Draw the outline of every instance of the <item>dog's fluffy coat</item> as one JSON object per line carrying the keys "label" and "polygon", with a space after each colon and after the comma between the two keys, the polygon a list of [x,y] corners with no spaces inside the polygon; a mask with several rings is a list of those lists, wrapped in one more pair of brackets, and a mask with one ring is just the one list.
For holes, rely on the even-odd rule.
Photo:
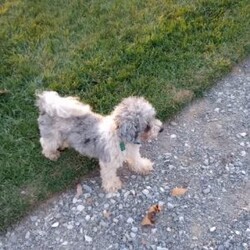
{"label": "dog's fluffy coat", "polygon": [[73,148],[83,155],[91,157],[98,158],[101,170],[102,184],[103,188],[108,192],[113,192],[121,187],[121,182],[116,173],[117,170],[126,160],[131,170],[139,173],[146,174],[152,170],[152,162],[145,158],[141,158],[139,150],[141,141],[144,141],[155,138],[160,130],[162,130],[162,125],[161,121],[155,118],[156,112],[150,103],[141,97],[130,97],[123,100],[114,110],[109,116],[104,116],[94,113],[91,109],[89,105],[81,103],[76,97],[62,97],[53,91],[45,91],[37,95],[37,103],[40,113],[38,120],[41,138],[40,141],[44,155],[51,160],[55,160],[61,155],[59,150],[69,147]]}

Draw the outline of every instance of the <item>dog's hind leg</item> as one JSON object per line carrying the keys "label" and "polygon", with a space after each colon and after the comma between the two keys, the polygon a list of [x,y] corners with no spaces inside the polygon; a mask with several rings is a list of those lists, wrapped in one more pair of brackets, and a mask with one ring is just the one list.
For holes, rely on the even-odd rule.
{"label": "dog's hind leg", "polygon": [[60,152],[58,150],[61,145],[60,141],[56,138],[45,138],[41,137],[40,140],[41,145],[43,150],[42,151],[43,155],[47,158],[54,161],[58,159],[60,155]]}

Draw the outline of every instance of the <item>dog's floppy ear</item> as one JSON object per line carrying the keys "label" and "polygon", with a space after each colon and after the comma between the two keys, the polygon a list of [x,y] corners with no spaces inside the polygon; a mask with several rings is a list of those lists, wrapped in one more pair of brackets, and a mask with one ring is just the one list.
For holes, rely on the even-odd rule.
{"label": "dog's floppy ear", "polygon": [[119,137],[125,142],[128,142],[138,144],[140,143],[139,135],[143,130],[147,123],[147,121],[152,119],[155,115],[155,111],[151,104],[142,97],[127,97],[116,107],[112,113],[117,127]]}
{"label": "dog's floppy ear", "polygon": [[140,142],[138,137],[140,128],[139,121],[139,119],[137,118],[133,119],[132,117],[122,117],[124,118],[120,120],[117,127],[120,138],[125,142],[137,143],[139,144]]}

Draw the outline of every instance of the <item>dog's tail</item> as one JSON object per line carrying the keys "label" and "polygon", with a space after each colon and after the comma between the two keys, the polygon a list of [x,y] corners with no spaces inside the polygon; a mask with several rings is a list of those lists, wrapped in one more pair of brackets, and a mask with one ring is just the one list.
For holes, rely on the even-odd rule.
{"label": "dog's tail", "polygon": [[77,97],[61,97],[57,92],[53,91],[43,91],[45,92],[36,93],[37,98],[37,102],[36,103],[41,113],[46,113],[50,116],[56,116],[64,118],[69,118],[73,116],[80,116],[85,115],[85,114],[90,112],[91,110],[89,105],[81,103],[78,99]]}

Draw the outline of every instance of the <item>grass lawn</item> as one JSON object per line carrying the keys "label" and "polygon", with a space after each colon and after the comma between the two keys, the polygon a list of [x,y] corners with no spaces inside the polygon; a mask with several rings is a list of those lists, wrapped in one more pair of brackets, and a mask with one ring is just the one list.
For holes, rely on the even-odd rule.
{"label": "grass lawn", "polygon": [[[34,103],[34,92],[38,89],[52,89],[64,94],[77,95],[93,106],[96,111],[106,114],[124,97],[131,95],[143,95],[153,103],[162,119],[168,118],[194,97],[201,96],[203,91],[212,85],[215,80],[230,70],[233,64],[249,54],[250,26],[250,7],[249,0],[147,0],[143,1],[133,0],[22,0],[0,0],[0,207],[0,230],[2,230],[22,216],[39,201],[47,198],[55,192],[63,190],[96,166],[96,161],[88,160],[69,150],[55,163],[44,158],[41,154],[37,124],[38,113]],[[1,93],[6,89],[9,93]]]}

